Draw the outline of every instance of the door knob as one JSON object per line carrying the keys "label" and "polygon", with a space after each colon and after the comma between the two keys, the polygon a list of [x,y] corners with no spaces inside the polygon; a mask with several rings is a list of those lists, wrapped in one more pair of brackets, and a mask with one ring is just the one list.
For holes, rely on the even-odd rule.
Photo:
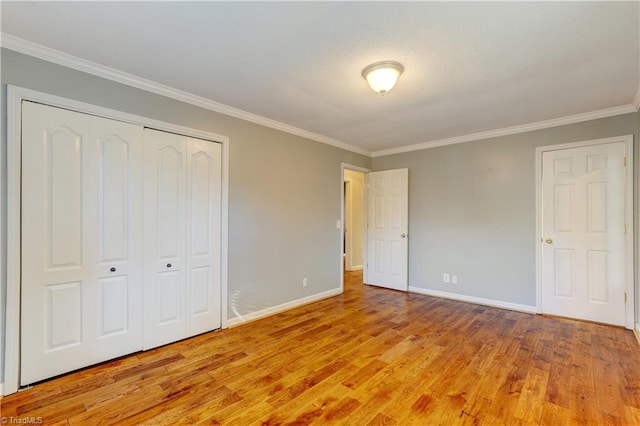
{"label": "door knob", "polygon": [[171,268],[172,266],[171,262],[170,264],[169,262],[166,266],[168,267],[166,268]]}
{"label": "door knob", "polygon": [[402,237],[400,238],[406,238],[406,234],[404,233],[403,232],[400,236]]}
{"label": "door knob", "polygon": [[552,244],[553,242],[554,241],[550,238],[548,238],[545,240],[546,244]]}
{"label": "door knob", "polygon": [[116,272],[116,268],[115,267],[111,267],[110,270],[112,272]]}

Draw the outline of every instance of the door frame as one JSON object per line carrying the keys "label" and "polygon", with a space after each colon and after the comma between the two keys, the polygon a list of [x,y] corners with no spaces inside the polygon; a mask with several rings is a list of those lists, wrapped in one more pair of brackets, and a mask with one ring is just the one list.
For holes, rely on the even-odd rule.
{"label": "door frame", "polygon": [[537,147],[535,154],[535,194],[536,227],[535,231],[536,257],[536,313],[543,314],[542,287],[542,253],[543,249],[542,208],[542,157],[545,152],[622,142],[625,144],[627,161],[626,166],[624,195],[625,199],[624,220],[626,226],[625,249],[624,257],[625,261],[625,290],[626,294],[625,313],[625,328],[633,330],[634,318],[634,302],[635,298],[634,271],[634,217],[633,213],[634,207],[634,182],[633,178],[634,168],[633,135],[621,136]]}
{"label": "door frame", "polygon": [[343,234],[344,238],[344,263],[346,270],[350,270],[346,266],[350,266],[349,251],[353,245],[351,240],[352,216],[352,193],[353,191],[352,186],[353,182],[345,179],[344,184],[344,220],[342,224],[344,230]]}
{"label": "door frame", "polygon": [[123,112],[12,85],[7,85],[7,114],[6,197],[0,201],[6,203],[0,211],[6,211],[6,277],[4,370],[4,386],[2,390],[4,396],[19,390],[21,270],[21,142],[22,101],[31,101],[78,112],[102,117],[178,134],[206,140],[221,144],[222,152],[221,236],[221,268],[220,272],[221,284],[221,328],[227,328],[228,266],[228,210],[229,188],[229,137]]}
{"label": "door frame", "polygon": [[[340,275],[340,292],[344,292],[344,258],[343,254],[345,249],[344,245],[345,241],[344,235],[345,229],[345,219],[344,215],[345,211],[345,194],[344,190],[345,174],[345,170],[350,170],[364,173],[364,211],[367,212],[368,180],[368,173],[372,171],[370,169],[343,162],[341,164],[340,197],[341,201],[340,212],[340,249],[339,253]],[[367,233],[365,232],[363,244],[363,273],[364,281],[366,281],[366,266],[368,257],[367,252]],[[365,220],[368,222],[367,214],[365,212]]]}

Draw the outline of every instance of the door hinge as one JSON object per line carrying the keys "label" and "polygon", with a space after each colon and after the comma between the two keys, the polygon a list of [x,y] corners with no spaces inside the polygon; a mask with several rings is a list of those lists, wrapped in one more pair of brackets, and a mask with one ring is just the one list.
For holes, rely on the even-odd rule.
{"label": "door hinge", "polygon": [[626,167],[627,165],[627,159],[626,155],[623,159],[623,167]]}
{"label": "door hinge", "polygon": [[624,235],[628,234],[627,233],[627,227],[628,226],[624,225]]}
{"label": "door hinge", "polygon": [[624,302],[627,303],[627,294],[625,291],[624,296]]}

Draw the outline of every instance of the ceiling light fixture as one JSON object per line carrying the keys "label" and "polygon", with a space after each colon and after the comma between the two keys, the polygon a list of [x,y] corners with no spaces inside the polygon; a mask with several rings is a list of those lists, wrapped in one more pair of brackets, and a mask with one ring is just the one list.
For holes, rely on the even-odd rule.
{"label": "ceiling light fixture", "polygon": [[380,94],[384,94],[393,88],[396,84],[399,77],[404,70],[403,65],[394,61],[384,61],[371,64],[364,68],[361,75],[367,80],[372,90]]}

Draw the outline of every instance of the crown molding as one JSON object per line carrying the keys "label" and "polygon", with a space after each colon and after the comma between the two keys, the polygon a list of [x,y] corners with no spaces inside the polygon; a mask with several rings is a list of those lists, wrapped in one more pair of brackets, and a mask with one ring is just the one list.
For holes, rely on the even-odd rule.
{"label": "crown molding", "polygon": [[354,145],[236,108],[193,94],[90,61],[5,33],[0,33],[0,46],[5,48],[103,78],[173,99],[229,116],[302,137],[370,157],[377,157],[473,141],[543,129],[634,112],[640,110],[640,87],[631,104],[521,125],[500,129],[475,133],[383,150],[371,151]]}
{"label": "crown molding", "polygon": [[370,156],[377,157],[420,150],[442,146],[464,143],[485,139],[516,134],[537,130],[571,124],[608,117],[629,113],[636,112],[637,108],[633,105],[626,105],[558,118],[505,128],[482,132],[475,133],[444,139],[437,140],[411,145],[401,147],[375,151]]}
{"label": "crown molding", "polygon": [[222,114],[302,137],[367,156],[371,156],[371,152],[360,147],[258,115],[223,104],[188,92],[177,89],[112,68],[59,51],[6,33],[0,33],[0,45],[4,48],[28,55],[103,78],[170,98]]}

